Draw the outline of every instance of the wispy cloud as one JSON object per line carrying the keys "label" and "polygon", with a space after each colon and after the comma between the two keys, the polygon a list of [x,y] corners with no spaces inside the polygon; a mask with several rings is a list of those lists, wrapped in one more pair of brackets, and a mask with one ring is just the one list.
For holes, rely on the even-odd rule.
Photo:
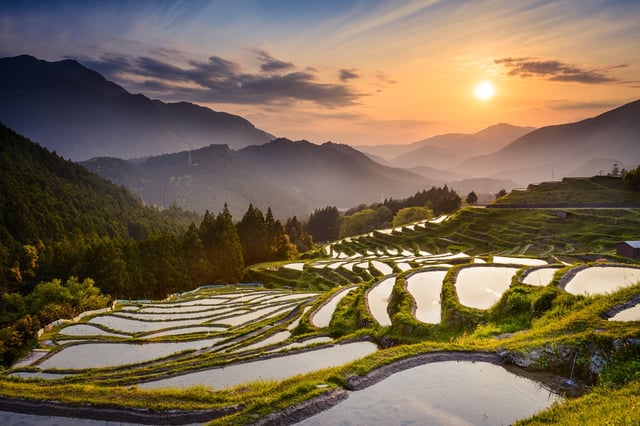
{"label": "wispy cloud", "polygon": [[344,82],[352,79],[356,79],[360,77],[355,71],[357,70],[353,69],[341,69],[339,72],[339,79]]}
{"label": "wispy cloud", "polygon": [[507,57],[508,58],[495,59],[494,63],[500,65],[509,70],[507,75],[514,76],[518,76],[523,78],[536,77],[546,79],[550,81],[573,82],[587,84],[600,84],[617,83],[621,81],[617,78],[609,74],[612,69],[627,67],[624,64],[600,69],[588,69],[575,65],[556,60],[543,60],[538,58],[526,57],[515,58]]}
{"label": "wispy cloud", "polygon": [[149,56],[131,57],[120,55],[103,55],[98,59],[78,58],[87,66],[94,69],[119,82],[131,90],[153,91],[154,95],[170,100],[190,100],[195,102],[249,104],[264,104],[297,101],[307,101],[329,107],[341,107],[355,104],[364,94],[358,92],[347,83],[358,75],[348,70],[340,70],[341,83],[323,82],[319,81],[312,67],[301,71],[291,62],[283,61],[262,50],[255,50],[256,58],[260,63],[259,72],[246,72],[241,64],[218,56],[210,56],[207,61],[190,60],[185,65],[179,66]]}
{"label": "wispy cloud", "polygon": [[294,64],[290,62],[286,62],[275,58],[267,52],[263,50],[256,50],[257,56],[258,54],[258,59],[262,62],[261,67],[261,71],[266,72],[275,72],[288,70],[296,68]]}
{"label": "wispy cloud", "polygon": [[376,78],[381,82],[388,84],[393,84],[397,83],[397,81],[391,78],[384,73],[380,71],[379,70],[376,74]]}

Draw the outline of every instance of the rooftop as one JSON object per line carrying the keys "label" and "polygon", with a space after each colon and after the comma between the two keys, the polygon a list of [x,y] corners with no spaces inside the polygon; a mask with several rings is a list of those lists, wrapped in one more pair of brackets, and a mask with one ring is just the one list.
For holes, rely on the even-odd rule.
{"label": "rooftop", "polygon": [[634,248],[640,249],[640,241],[625,241],[623,242]]}

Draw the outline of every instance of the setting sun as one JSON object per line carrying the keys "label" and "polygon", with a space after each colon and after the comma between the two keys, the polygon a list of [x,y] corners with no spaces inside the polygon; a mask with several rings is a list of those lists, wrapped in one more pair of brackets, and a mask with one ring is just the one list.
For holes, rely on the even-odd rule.
{"label": "setting sun", "polygon": [[478,83],[475,88],[474,93],[475,97],[480,100],[487,100],[493,97],[495,93],[495,89],[492,83],[487,81],[483,81],[485,82]]}

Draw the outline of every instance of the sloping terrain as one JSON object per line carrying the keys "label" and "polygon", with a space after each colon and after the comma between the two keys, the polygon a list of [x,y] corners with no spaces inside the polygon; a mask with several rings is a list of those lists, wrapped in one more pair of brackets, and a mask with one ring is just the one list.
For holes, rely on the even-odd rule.
{"label": "sloping terrain", "polygon": [[218,112],[189,103],[166,103],[148,98],[140,94],[132,94],[93,71],[72,60],[49,62],[23,55],[17,57],[0,59],[0,120],[13,129],[65,157],[75,160],[83,160],[97,156],[111,156],[121,158],[139,157],[202,147],[211,144],[226,144],[236,149],[269,141],[273,136],[255,127],[244,118],[222,112]]}
{"label": "sloping terrain", "polygon": [[525,134],[535,129],[531,127],[520,127],[504,123],[500,123],[472,134],[455,133],[439,135],[409,144],[403,145],[357,146],[355,148],[367,153],[377,155],[389,161],[393,165],[406,168],[415,167],[437,167],[443,169],[447,169],[459,164],[468,158],[496,151]]}
{"label": "sloping terrain", "polygon": [[431,185],[431,181],[404,170],[383,166],[371,160],[363,154],[347,146],[330,143],[317,145],[304,141],[295,142],[285,139],[277,139],[266,144],[234,151],[225,146],[210,146],[197,150],[128,161],[109,158],[97,158],[81,163],[93,172],[130,189],[148,203],[166,207],[174,203],[182,207],[203,212],[208,209],[218,212],[227,202],[232,215],[240,217],[250,203],[265,209],[270,206],[278,217],[306,215],[319,206],[333,205],[344,208],[363,203],[372,203],[389,197],[402,198]]}
{"label": "sloping terrain", "polygon": [[[297,287],[298,291],[270,289],[254,285],[247,287],[208,286],[161,301],[118,301],[113,310],[94,312],[70,322],[58,324],[41,338],[42,348],[9,372],[12,379],[2,379],[4,396],[29,395],[77,403],[76,391],[97,407],[115,402],[130,408],[153,405],[149,416],[170,410],[175,422],[185,422],[191,412],[198,413],[200,421],[215,419],[214,424],[251,424],[267,414],[319,395],[326,398],[344,383],[354,383],[366,373],[392,363],[391,372],[413,367],[412,358],[435,354],[438,361],[493,354],[497,361],[557,372],[590,381],[602,372],[602,364],[616,363],[615,341],[637,335],[639,321],[609,321],[612,310],[622,311],[637,296],[640,265],[598,264],[583,263],[574,249],[593,250],[593,237],[581,242],[579,230],[587,223],[598,223],[603,217],[589,211],[581,221],[568,224],[546,212],[533,215],[515,209],[485,235],[480,228],[497,221],[499,209],[466,209],[457,215],[348,238],[330,244],[294,262],[253,266],[251,278],[259,279],[268,287]],[[606,279],[610,289],[601,296],[585,295],[569,287],[585,273],[618,273],[619,279]],[[608,238],[624,237],[638,224],[638,213],[621,212],[623,219],[607,229]],[[567,243],[560,247],[531,244],[542,227],[572,228],[554,237]],[[478,307],[464,298],[477,287],[486,298],[485,286],[493,289],[488,306]],[[475,273],[488,277],[497,270],[505,275],[496,282],[473,282]],[[440,310],[436,320],[424,320],[424,306]],[[437,280],[416,285],[414,278],[437,273]],[[319,403],[295,418],[302,419],[327,405]],[[436,286],[436,300],[420,291],[423,286]],[[588,344],[593,326],[599,328],[599,340]],[[611,248],[605,245],[597,250],[610,258]],[[594,356],[603,361],[599,368],[590,363]],[[580,354],[578,364],[571,366],[575,354]],[[505,231],[512,228],[513,243]]]}
{"label": "sloping terrain", "polygon": [[634,101],[595,117],[573,123],[543,127],[521,137],[497,152],[470,159],[461,165],[461,169],[476,176],[509,178],[523,184],[533,183],[565,177],[592,159],[603,158],[614,159],[614,164],[623,162],[634,167],[640,164],[640,150],[638,149],[637,136],[640,132],[640,101]]}

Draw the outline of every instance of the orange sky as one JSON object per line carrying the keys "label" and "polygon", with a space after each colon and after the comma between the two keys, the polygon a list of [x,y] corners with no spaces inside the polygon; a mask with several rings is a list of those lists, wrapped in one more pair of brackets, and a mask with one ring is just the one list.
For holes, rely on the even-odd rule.
{"label": "orange sky", "polygon": [[[0,21],[0,57],[27,53],[50,61],[72,57],[133,92],[168,101],[186,100],[243,116],[259,127],[278,136],[317,142],[331,141],[352,144],[408,143],[445,132],[474,132],[499,122],[538,127],[583,119],[640,98],[640,2],[631,0],[605,1],[366,1],[250,1],[231,2],[66,2],[3,6],[3,17]],[[482,102],[472,95],[476,83],[491,80],[497,91],[492,99]]]}

